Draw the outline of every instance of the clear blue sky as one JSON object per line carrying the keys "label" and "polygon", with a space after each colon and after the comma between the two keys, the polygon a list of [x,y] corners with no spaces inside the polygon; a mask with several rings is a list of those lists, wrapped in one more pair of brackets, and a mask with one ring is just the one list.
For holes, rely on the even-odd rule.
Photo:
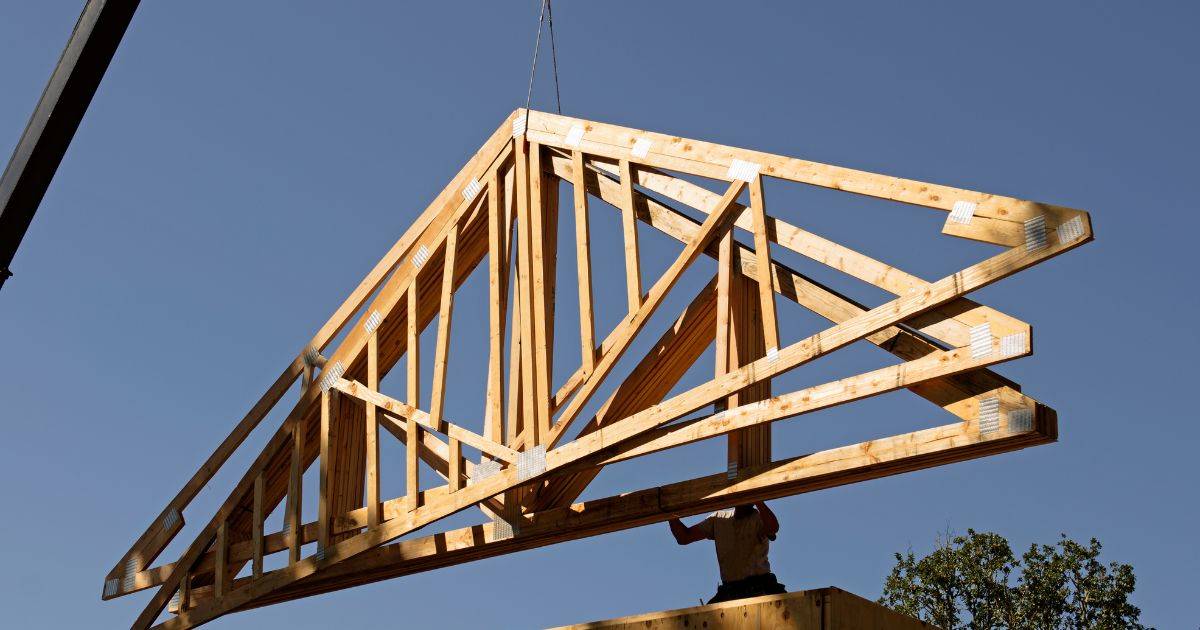
{"label": "clear blue sky", "polygon": [[[980,300],[1034,324],[1036,355],[999,368],[1060,412],[1061,442],[1023,452],[776,501],[784,529],[772,551],[775,571],[790,589],[834,585],[875,598],[896,550],[926,551],[940,530],[997,530],[1019,549],[1067,534],[1102,539],[1106,558],[1134,564],[1144,621],[1164,628],[1195,627],[1199,568],[1194,375],[1197,345],[1195,288],[1197,52],[1195,3],[884,3],[560,2],[556,8],[564,113],[573,115],[1090,210],[1097,242],[975,294]],[[0,489],[6,570],[0,573],[0,601],[9,627],[124,627],[147,597],[99,602],[106,570],[363,275],[507,113],[524,102],[536,1],[420,3],[213,0],[144,3],[13,265],[16,274],[0,293],[0,347],[8,361],[0,376]],[[660,525],[422,574],[222,619],[212,627],[313,628],[404,620],[409,627],[535,627],[690,605],[714,591],[717,567],[709,549],[677,547]],[[991,254],[989,248],[937,235],[943,213],[826,193],[768,191],[774,212],[932,280]],[[7,158],[83,5],[78,0],[0,3],[0,150]],[[784,456],[951,421],[944,413],[904,392],[781,424],[775,454]],[[716,443],[606,471],[588,497],[715,472],[723,461]],[[858,347],[791,376],[786,384],[815,383],[887,364],[887,355]],[[785,312],[785,334],[794,339],[822,325],[794,308]],[[193,530],[223,496],[206,492],[187,514]],[[597,249],[616,252],[619,230],[595,227]],[[479,400],[462,395],[449,411],[470,418]],[[535,106],[552,108],[550,83],[539,81]],[[854,295],[879,304],[882,294],[846,284]],[[601,286],[618,303],[620,289]]]}

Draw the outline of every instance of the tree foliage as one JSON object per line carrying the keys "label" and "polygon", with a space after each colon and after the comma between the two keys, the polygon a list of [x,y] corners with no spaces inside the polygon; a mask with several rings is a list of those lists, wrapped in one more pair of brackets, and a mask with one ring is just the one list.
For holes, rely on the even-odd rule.
{"label": "tree foliage", "polygon": [[895,554],[896,564],[886,579],[880,604],[948,630],[1020,629],[1024,630],[1141,629],[1139,608],[1128,602],[1137,582],[1131,565],[1114,562],[1104,566],[1098,559],[1102,545],[1094,538],[1085,546],[1063,535],[1054,545],[1034,544],[1018,560],[1006,539],[996,533],[968,531],[966,535],[939,537],[935,550],[919,560],[912,551]]}

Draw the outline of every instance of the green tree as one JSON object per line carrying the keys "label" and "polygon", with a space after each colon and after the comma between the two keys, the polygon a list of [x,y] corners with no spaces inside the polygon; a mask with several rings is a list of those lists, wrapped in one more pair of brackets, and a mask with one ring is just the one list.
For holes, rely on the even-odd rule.
{"label": "green tree", "polygon": [[895,554],[896,564],[886,579],[880,603],[948,630],[1017,629],[1021,630],[1142,629],[1139,609],[1128,601],[1137,581],[1130,565],[1113,562],[1106,566],[1098,560],[1102,545],[1094,538],[1085,546],[1063,535],[1055,545],[1034,545],[1018,560],[1006,539],[996,533],[967,531],[966,535],[941,535],[931,553],[918,559],[912,551]]}

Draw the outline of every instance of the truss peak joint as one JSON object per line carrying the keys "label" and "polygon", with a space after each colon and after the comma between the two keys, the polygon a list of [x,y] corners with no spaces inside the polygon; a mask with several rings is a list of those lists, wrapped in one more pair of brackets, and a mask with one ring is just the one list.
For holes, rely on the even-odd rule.
{"label": "truss peak joint", "polygon": [[734,158],[731,163],[726,177],[731,180],[740,180],[748,182],[752,182],[759,174],[761,170],[761,164]]}
{"label": "truss peak joint", "polygon": [[527,128],[527,114],[523,113],[513,120],[512,125],[512,137],[516,138],[525,136]]}

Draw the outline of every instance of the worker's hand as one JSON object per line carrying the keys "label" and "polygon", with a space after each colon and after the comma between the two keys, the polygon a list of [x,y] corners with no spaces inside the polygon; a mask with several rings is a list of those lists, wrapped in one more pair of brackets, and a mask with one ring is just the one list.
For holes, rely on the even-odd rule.
{"label": "worker's hand", "polygon": [[764,502],[759,501],[754,504],[759,513],[763,526],[763,534],[772,540],[779,530],[779,524],[775,515]]}
{"label": "worker's hand", "polygon": [[689,544],[697,539],[692,530],[684,525],[680,519],[676,518],[671,518],[668,522],[670,530],[679,545],[685,545]]}

